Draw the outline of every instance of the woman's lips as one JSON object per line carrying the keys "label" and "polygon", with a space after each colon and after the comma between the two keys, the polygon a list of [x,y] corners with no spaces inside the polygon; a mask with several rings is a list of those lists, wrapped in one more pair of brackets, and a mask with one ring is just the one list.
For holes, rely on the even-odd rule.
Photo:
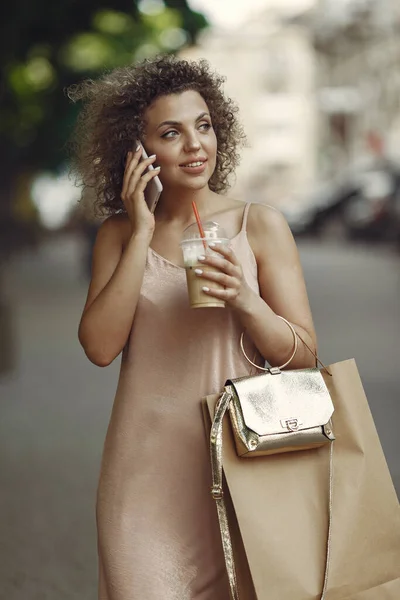
{"label": "woman's lips", "polygon": [[203,161],[193,161],[192,165],[200,162],[203,163],[197,166],[188,166],[188,164],[184,165],[180,165],[180,168],[185,172],[191,174],[199,174],[203,172],[205,170],[207,160]]}

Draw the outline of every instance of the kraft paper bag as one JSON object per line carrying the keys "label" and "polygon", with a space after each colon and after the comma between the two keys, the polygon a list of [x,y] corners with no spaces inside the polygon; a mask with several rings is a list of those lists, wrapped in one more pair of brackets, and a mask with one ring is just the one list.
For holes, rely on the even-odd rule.
{"label": "kraft paper bag", "polygon": [[[236,455],[228,419],[226,415],[223,432],[223,460],[226,483],[232,503],[231,523],[236,517],[234,547],[240,558],[237,568],[242,593],[251,577],[255,588],[247,598],[261,600],[320,600],[323,585],[328,527],[329,461],[329,447],[300,452],[246,459]],[[355,362],[351,359],[328,366],[332,376],[321,370],[334,404],[333,426],[336,437],[334,445],[333,513],[328,591],[324,600],[400,600],[400,507]],[[208,430],[218,396],[214,395],[205,399],[209,414],[206,423]]]}

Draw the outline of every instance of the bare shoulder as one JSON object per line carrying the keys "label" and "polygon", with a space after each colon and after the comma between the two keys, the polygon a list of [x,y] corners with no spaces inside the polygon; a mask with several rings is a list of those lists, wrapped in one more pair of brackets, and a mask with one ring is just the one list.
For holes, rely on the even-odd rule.
{"label": "bare shoulder", "polygon": [[259,230],[264,232],[268,231],[269,232],[280,231],[288,227],[286,220],[283,215],[279,210],[272,206],[264,204],[255,204],[255,203],[250,206],[248,218],[248,223],[249,229],[255,233]]}
{"label": "bare shoulder", "polygon": [[291,231],[285,218],[279,210],[271,206],[262,204],[252,204],[249,211],[247,229],[249,242],[257,258],[268,251],[274,254],[284,251],[285,249],[292,250],[296,247]]}
{"label": "bare shoulder", "polygon": [[130,223],[128,217],[122,214],[117,214],[108,217],[103,221],[99,229],[98,236],[98,240],[100,243],[108,245],[108,243],[116,244],[120,244],[123,249],[130,235]]}

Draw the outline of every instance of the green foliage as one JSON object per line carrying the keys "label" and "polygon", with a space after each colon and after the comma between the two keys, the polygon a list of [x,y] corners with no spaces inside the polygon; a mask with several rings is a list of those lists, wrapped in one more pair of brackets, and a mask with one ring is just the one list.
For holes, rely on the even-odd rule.
{"label": "green foliage", "polygon": [[104,0],[16,0],[9,3],[3,3],[0,9],[0,17],[3,24],[0,46],[2,61],[0,80],[1,108],[0,117],[0,149],[5,161],[2,166],[11,171],[21,167],[33,170],[43,168],[56,168],[65,160],[64,147],[76,117],[77,107],[70,103],[64,93],[65,87],[86,77],[95,77],[104,70],[130,63],[153,53],[175,51],[185,43],[194,41],[198,32],[207,25],[204,17],[189,8],[186,0],[113,0],[112,4]]}

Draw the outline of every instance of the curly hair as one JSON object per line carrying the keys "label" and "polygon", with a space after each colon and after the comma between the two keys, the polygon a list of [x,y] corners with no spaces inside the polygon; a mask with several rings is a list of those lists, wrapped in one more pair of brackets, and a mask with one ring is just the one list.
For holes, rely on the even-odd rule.
{"label": "curly hair", "polygon": [[209,182],[210,189],[215,192],[224,192],[229,188],[228,178],[239,162],[238,148],[245,140],[244,132],[237,118],[238,109],[232,100],[224,95],[222,88],[225,78],[211,71],[208,61],[188,61],[169,55],[145,60],[137,64],[116,69],[95,80],[88,79],[67,89],[68,98],[74,101],[85,101],[78,117],[70,143],[72,167],[84,188],[93,188],[96,197],[95,208],[97,213],[107,215],[124,212],[124,206],[120,196],[123,180],[125,158],[135,140],[144,139],[144,112],[158,97],[193,90],[201,95],[208,106],[217,140],[216,168]]}

